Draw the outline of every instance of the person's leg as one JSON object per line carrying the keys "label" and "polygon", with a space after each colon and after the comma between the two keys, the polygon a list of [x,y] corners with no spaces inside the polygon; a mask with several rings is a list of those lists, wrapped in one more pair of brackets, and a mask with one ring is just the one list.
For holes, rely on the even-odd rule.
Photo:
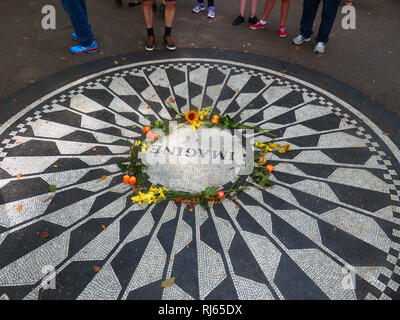
{"label": "person's leg", "polygon": [[271,12],[273,7],[274,7],[276,0],[267,0],[265,5],[263,14],[261,18],[262,21],[267,21],[268,18]]}
{"label": "person's leg", "polygon": [[208,0],[208,7],[214,7],[214,0]]}
{"label": "person's leg", "polygon": [[251,0],[250,18],[255,17],[256,15],[258,0]]}
{"label": "person's leg", "polygon": [[287,19],[289,11],[290,5],[290,0],[281,0],[281,11],[280,22],[280,26],[285,26]]}
{"label": "person's leg", "polygon": [[69,16],[75,32],[78,38],[81,45],[84,46],[89,46],[93,41],[93,35],[90,24],[88,22],[85,0],[62,0],[62,6]]}
{"label": "person's leg", "polygon": [[175,15],[176,7],[176,1],[172,1],[168,0],[167,2],[166,0],[165,18],[165,26],[171,28],[172,28]]}
{"label": "person's leg", "polygon": [[146,26],[146,29],[151,29],[152,31],[153,25],[153,16],[152,5],[152,1],[150,0],[144,0],[142,4],[142,8]]}
{"label": "person's leg", "polygon": [[172,0],[167,0],[166,2],[165,15],[164,19],[165,21],[165,30],[164,39],[165,45],[168,50],[175,50],[176,48],[174,43],[172,39],[171,33],[175,15],[176,7],[176,1]]}
{"label": "person's leg", "polygon": [[154,42],[155,40],[153,28],[153,1],[151,0],[143,0],[142,3],[142,9],[145,21],[145,23],[147,31],[147,38],[145,46],[145,48],[148,52],[154,50]]}
{"label": "person's leg", "polygon": [[240,0],[240,16],[244,17],[245,13],[245,11],[247,0]]}
{"label": "person's leg", "polygon": [[320,1],[321,0],[304,0],[303,5],[303,11],[301,20],[300,25],[300,32],[303,37],[307,39],[311,37],[313,33],[312,29],[315,18],[318,8]]}
{"label": "person's leg", "polygon": [[332,29],[337,14],[338,8],[340,4],[340,0],[324,0],[323,2],[322,17],[318,35],[316,39],[317,42],[327,43],[329,39],[329,35]]}

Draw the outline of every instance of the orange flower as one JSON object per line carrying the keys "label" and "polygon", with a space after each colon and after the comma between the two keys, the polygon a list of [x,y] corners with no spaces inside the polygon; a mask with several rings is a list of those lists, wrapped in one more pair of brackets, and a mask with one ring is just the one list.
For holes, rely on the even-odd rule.
{"label": "orange flower", "polygon": [[269,173],[270,173],[274,170],[274,166],[270,164],[265,167],[267,168]]}
{"label": "orange flower", "polygon": [[217,124],[218,124],[220,117],[217,115],[213,115],[211,121],[212,123]]}
{"label": "orange flower", "polygon": [[133,175],[131,178],[130,176],[129,183],[129,184],[134,185],[136,184],[136,179]]}
{"label": "orange flower", "polygon": [[191,124],[192,124],[198,121],[199,120],[199,116],[197,112],[194,110],[190,110],[190,111],[186,113],[185,117],[187,121]]}
{"label": "orange flower", "polygon": [[261,157],[259,159],[259,163],[262,165],[264,165],[268,162],[267,161],[265,158]]}
{"label": "orange flower", "polygon": [[147,133],[152,129],[148,126],[144,126],[143,128],[143,132],[146,133]]}
{"label": "orange flower", "polygon": [[129,183],[130,176],[128,175],[124,175],[123,180],[124,183]]}

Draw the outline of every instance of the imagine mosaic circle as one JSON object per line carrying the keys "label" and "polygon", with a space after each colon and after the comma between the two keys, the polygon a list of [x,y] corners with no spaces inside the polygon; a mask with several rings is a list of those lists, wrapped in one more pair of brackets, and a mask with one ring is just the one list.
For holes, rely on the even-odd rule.
{"label": "imagine mosaic circle", "polygon": [[[221,60],[187,58],[145,62],[116,68],[77,81],[52,93],[28,107],[0,128],[0,298],[5,299],[395,299],[399,297],[400,271],[399,255],[400,245],[400,182],[398,169],[400,152],[376,126],[346,103],[313,85],[275,71],[241,63]],[[124,158],[128,151],[126,140],[141,136],[141,127],[156,119],[173,120],[176,115],[165,103],[171,96],[178,111],[185,113],[191,107],[210,107],[222,114],[227,114],[247,124],[272,129],[279,142],[290,144],[294,151],[272,156],[271,163],[275,165],[273,179],[274,186],[264,190],[249,188],[234,201],[225,201],[207,211],[198,206],[191,213],[184,204],[162,203],[145,207],[130,203],[130,187],[122,183],[122,174],[116,164]],[[53,266],[57,272],[55,289],[41,290],[48,266]],[[343,286],[344,269],[354,270],[355,288]],[[175,276],[174,285],[161,289],[161,282]],[[257,133],[256,140],[267,141],[267,136]],[[57,191],[49,192],[50,185],[57,185]]]}

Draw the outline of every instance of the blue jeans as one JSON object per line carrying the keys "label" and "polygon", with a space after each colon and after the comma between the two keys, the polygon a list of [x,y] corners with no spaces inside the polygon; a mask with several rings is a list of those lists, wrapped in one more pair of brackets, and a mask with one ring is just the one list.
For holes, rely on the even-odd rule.
{"label": "blue jeans", "polygon": [[[337,13],[339,5],[341,1],[339,0],[323,0],[323,6],[321,19],[321,23],[316,41],[319,42],[327,43],[329,39],[329,35],[332,29]],[[306,38],[310,38],[313,33],[312,29],[316,14],[321,0],[304,0],[303,5],[303,12],[300,24],[300,33]]]}
{"label": "blue jeans", "polygon": [[85,0],[62,0],[62,6],[69,16],[75,32],[77,34],[80,44],[84,46],[89,46],[92,42],[94,38],[92,33],[90,23],[89,25],[86,6]]}
{"label": "blue jeans", "polygon": [[[208,0],[208,7],[214,6],[214,0]],[[199,3],[203,3],[204,5],[204,0],[198,0]]]}

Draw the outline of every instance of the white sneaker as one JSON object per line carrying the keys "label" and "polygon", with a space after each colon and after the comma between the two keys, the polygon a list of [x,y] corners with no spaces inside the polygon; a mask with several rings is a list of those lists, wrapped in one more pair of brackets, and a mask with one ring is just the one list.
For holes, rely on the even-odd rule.
{"label": "white sneaker", "polygon": [[306,38],[302,35],[300,33],[297,37],[292,40],[292,41],[295,45],[299,45],[303,43],[304,42],[309,42],[311,40],[311,36],[310,38]]}
{"label": "white sneaker", "polygon": [[326,44],[322,42],[318,42],[315,46],[313,50],[314,52],[319,53],[320,53],[320,54],[325,52]]}

